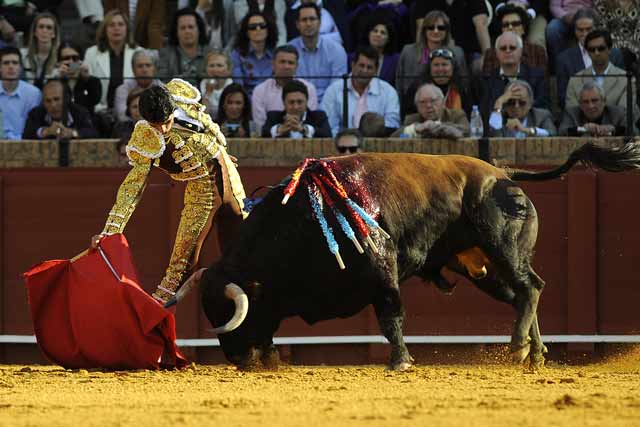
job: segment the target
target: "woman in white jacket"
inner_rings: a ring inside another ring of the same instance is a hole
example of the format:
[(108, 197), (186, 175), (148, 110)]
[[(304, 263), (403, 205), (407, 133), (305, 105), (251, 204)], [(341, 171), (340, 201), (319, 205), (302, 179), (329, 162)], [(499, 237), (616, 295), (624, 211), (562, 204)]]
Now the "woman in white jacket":
[(96, 113), (112, 108), (116, 89), (125, 79), (134, 78), (132, 67), (132, 57), (134, 52), (139, 49), (133, 41), (128, 19), (120, 10), (114, 9), (104, 15), (104, 19), (97, 31), (96, 38), (97, 44), (88, 48), (85, 54), (84, 61), (91, 75), (101, 79), (102, 89), (102, 96), (100, 102), (96, 107)]

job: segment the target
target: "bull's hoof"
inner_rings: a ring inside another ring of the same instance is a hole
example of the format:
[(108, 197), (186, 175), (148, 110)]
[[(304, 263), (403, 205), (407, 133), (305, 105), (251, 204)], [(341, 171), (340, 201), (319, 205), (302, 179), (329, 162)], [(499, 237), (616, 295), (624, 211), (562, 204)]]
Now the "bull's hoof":
[(531, 352), (529, 355), (529, 370), (532, 372), (537, 372), (540, 370), (544, 367), (545, 359), (542, 352)]
[(412, 362), (405, 361), (404, 362), (396, 363), (389, 366), (389, 369), (395, 371), (400, 371), (398, 372), (406, 371), (410, 370), (413, 366)]
[(522, 344), (516, 344), (512, 341), (511, 348), (511, 358), (514, 363), (520, 364), (524, 362), (530, 354), (531, 348), (531, 340), (528, 336)]
[(272, 370), (277, 370), (280, 364), (279, 353), (275, 347), (270, 347), (264, 351), (261, 360), (262, 364), (265, 369)]

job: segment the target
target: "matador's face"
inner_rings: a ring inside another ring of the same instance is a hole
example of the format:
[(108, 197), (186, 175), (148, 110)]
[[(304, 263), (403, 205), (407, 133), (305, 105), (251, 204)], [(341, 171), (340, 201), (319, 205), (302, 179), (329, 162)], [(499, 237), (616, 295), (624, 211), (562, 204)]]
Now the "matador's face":
[(166, 121), (161, 123), (150, 123), (150, 125), (164, 135), (168, 133), (172, 126), (174, 122), (174, 114), (172, 113)]

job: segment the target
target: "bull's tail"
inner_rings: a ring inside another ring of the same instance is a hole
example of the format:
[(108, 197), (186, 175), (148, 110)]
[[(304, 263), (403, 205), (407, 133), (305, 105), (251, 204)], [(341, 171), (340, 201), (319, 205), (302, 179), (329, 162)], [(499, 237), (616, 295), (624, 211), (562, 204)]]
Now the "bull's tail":
[(608, 148), (596, 145), (592, 143), (586, 143), (572, 152), (566, 162), (562, 165), (554, 169), (547, 171), (537, 172), (521, 170), (515, 170), (507, 171), (512, 179), (518, 181), (541, 181), (556, 178), (569, 171), (575, 164), (579, 162), (588, 167), (596, 167), (611, 172), (618, 172), (636, 169), (640, 169), (640, 144), (636, 143), (627, 143), (618, 148)]

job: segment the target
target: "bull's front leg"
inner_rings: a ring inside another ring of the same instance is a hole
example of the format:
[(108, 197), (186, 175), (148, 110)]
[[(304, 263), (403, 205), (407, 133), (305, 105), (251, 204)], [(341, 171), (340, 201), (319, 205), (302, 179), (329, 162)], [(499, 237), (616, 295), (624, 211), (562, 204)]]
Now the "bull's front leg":
[(514, 304), (516, 310), (517, 316), (511, 340), (511, 348), (513, 359), (518, 362), (522, 363), (530, 355), (532, 339), (530, 335), (533, 333), (538, 339), (534, 339), (534, 350), (536, 354), (542, 354), (542, 344), (539, 338), (539, 331), (531, 331), (535, 320), (537, 326), (537, 309), (540, 291), (532, 287), (528, 286), (516, 293)]
[(406, 370), (410, 368), (414, 360), (411, 356), (405, 344), (402, 331), (404, 312), (398, 288), (386, 288), (377, 296), (374, 302), (374, 307), (379, 325), (382, 333), (391, 344), (391, 356), (389, 366), (391, 370)]

